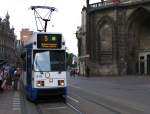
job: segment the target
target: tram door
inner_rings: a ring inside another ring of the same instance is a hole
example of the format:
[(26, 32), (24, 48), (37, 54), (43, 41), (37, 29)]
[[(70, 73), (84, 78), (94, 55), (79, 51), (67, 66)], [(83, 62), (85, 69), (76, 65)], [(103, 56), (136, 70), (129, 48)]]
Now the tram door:
[(150, 55), (147, 55), (147, 74), (150, 74)]
[(139, 65), (141, 65), (139, 67), (140, 71), (139, 69), (140, 73), (140, 74), (144, 74), (145, 72), (145, 66), (144, 59), (145, 61), (144, 56), (140, 56), (140, 60), (139, 63), (140, 61)]
[(30, 85), (31, 85), (31, 81), (32, 73), (32, 66), (31, 68), (32, 64), (32, 59), (31, 61), (32, 57), (32, 50), (30, 49), (27, 50), (27, 56), (26, 65), (27, 69), (26, 67), (27, 73), (27, 84)]
[(143, 52), (145, 53), (140, 53), (139, 56), (139, 74), (143, 75), (143, 74), (147, 75), (150, 74), (150, 52)]

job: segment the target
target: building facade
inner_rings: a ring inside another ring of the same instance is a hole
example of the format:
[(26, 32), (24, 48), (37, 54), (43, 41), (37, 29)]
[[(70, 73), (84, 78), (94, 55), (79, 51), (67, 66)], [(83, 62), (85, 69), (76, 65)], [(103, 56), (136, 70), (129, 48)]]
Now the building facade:
[(78, 59), (78, 63), (80, 75), (85, 75), (86, 71), (86, 62), (88, 58), (88, 54), (86, 52), (86, 7), (83, 7), (81, 14), (81, 27), (78, 27), (78, 30), (76, 31), (76, 35), (78, 42), (78, 56), (79, 54)]
[(2, 20), (2, 18), (0, 18), (0, 64), (7, 63), (11, 64), (15, 64), (16, 58), (15, 46), (16, 42), (16, 37), (14, 33), (14, 28), (10, 28), (10, 24), (9, 19), (10, 17), (8, 13), (7, 13), (5, 17), (6, 18)]
[[(92, 4), (89, 4), (89, 0), (87, 0), (86, 19), (86, 53), (89, 57), (86, 62), (90, 69), (90, 73), (93, 75), (131, 75), (140, 74), (145, 75), (150, 74), (150, 20), (150, 0), (122, 0), (116, 2), (112, 1), (105, 1)], [(80, 48), (83, 46), (79, 46), (79, 50), (83, 50)]]
[(33, 32), (34, 31), (31, 31), (27, 28), (23, 28), (20, 32), (20, 39), (23, 44), (26, 44), (29, 40), (30, 39), (31, 39)]

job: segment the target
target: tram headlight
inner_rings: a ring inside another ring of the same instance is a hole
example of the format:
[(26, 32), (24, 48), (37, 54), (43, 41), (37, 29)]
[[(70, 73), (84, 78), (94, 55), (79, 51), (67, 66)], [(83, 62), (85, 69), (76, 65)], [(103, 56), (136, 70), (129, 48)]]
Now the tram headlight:
[(65, 85), (64, 80), (58, 80), (58, 86), (64, 86)]
[(35, 84), (39, 87), (42, 85), (39, 83)]
[(45, 86), (44, 85), (44, 81), (36, 81), (36, 85), (39, 87)]

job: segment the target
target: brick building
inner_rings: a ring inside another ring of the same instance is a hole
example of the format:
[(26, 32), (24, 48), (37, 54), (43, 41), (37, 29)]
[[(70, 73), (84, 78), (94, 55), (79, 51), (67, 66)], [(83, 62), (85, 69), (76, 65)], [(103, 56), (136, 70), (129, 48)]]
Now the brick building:
[(34, 31), (31, 31), (27, 28), (23, 28), (20, 32), (20, 39), (23, 44), (27, 43), (28, 40), (31, 39), (33, 32)]

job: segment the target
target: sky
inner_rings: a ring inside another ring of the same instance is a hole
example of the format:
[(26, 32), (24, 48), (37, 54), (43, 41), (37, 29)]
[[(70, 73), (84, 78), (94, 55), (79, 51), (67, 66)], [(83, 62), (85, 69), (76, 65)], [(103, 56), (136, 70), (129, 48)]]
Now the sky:
[(0, 16), (3, 20), (4, 19), (7, 12), (10, 16), (10, 27), (14, 27), (15, 29), (15, 34), (17, 35), (17, 39), (20, 39), (20, 32), (22, 28), (28, 28), (33, 31), (37, 31), (35, 21), (34, 15), (34, 11), (29, 8), (31, 6), (48, 6), (57, 8), (57, 11), (52, 13), (51, 20), (48, 24), (47, 32), (57, 32), (62, 33), (65, 40), (68, 51), (77, 55), (78, 54), (77, 43), (76, 35), (75, 35), (77, 28), (77, 26), (81, 26), (81, 13), (83, 6), (87, 5), (86, 4), (86, 0), (0, 0)]

